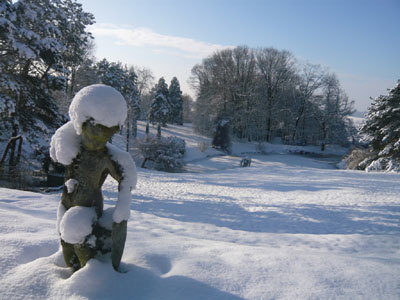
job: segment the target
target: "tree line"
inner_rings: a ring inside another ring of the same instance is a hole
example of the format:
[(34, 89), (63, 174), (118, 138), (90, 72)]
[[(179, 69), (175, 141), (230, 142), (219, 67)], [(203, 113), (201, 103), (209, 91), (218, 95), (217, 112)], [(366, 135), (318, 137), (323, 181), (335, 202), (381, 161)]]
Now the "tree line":
[[(127, 102), (128, 110), (128, 114), (125, 126), (127, 141), (127, 150), (129, 147), (130, 136), (134, 139), (137, 137), (137, 121), (140, 119), (146, 119), (153, 124), (159, 124), (158, 129), (159, 134), (161, 134), (161, 126), (165, 127), (167, 123), (181, 125), (183, 125), (184, 117), (184, 102), (190, 101), (187, 95), (182, 95), (179, 80), (173, 76), (169, 87), (163, 76), (159, 79), (157, 84), (154, 85), (154, 77), (151, 71), (145, 67), (141, 67), (124, 65), (120, 62), (111, 62), (104, 58), (100, 61), (96, 62), (93, 58), (88, 58), (85, 64), (78, 69), (76, 77), (74, 81), (74, 86), (71, 86), (71, 91), (77, 92), (81, 88), (90, 84), (101, 83), (114, 87), (123, 95)], [(73, 95), (68, 92), (65, 96), (71, 99)], [(62, 102), (68, 105), (64, 98)]]
[(315, 64), (305, 63), (300, 64), (289, 51), (270, 48), (252, 49), (245, 46), (240, 46), (233, 49), (219, 50), (192, 68), (191, 83), (196, 92), (194, 127), (199, 133), (211, 135), (218, 122), (224, 120), (229, 122), (234, 137), (251, 141), (264, 141), (271, 142), (274, 137), (280, 137), (284, 143), (297, 144), (320, 144), (323, 150), (327, 143), (344, 144), (353, 133), (354, 129), (351, 122), (347, 117), (353, 113), (353, 101), (350, 101), (341, 87), (336, 75)]
[(177, 77), (173, 78), (169, 86), (162, 77), (155, 85), (155, 78), (148, 68), (124, 65), (120, 62), (111, 62), (106, 59), (96, 62), (93, 56), (94, 42), (86, 27), (94, 23), (94, 16), (82, 10), (82, 5), (73, 0), (20, 0), (16, 2), (4, 0), (0, 5), (0, 142), (6, 141), (13, 136), (24, 135), (24, 152), (32, 153), (35, 160), (45, 159), (49, 141), (56, 128), (66, 121), (66, 112), (71, 99), (82, 87), (96, 83), (103, 83), (114, 87), (124, 96), (128, 104), (128, 116), (126, 125), (127, 149), (131, 139), (137, 137), (137, 119), (145, 119), (158, 126), (158, 133), (167, 123), (178, 124), (193, 120), (195, 129), (200, 133), (211, 135), (217, 124), (227, 120), (234, 137), (251, 141), (271, 141), (275, 137), (280, 137), (285, 143), (310, 144), (343, 143), (352, 133), (351, 123), (346, 117), (353, 112), (353, 104), (344, 93), (336, 76), (317, 65), (299, 64), (290, 52), (273, 48), (253, 49), (244, 46), (218, 51), (193, 67), (191, 81), (197, 95), (195, 103), (188, 95), (183, 95)]

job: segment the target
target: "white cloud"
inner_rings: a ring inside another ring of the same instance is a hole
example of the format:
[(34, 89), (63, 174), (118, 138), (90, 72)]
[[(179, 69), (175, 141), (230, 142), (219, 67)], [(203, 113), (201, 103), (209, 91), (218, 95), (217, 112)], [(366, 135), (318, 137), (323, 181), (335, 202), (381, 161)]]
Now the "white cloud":
[[(141, 47), (149, 46), (154, 47), (153, 51), (160, 53), (172, 53), (175, 55), (179, 55), (188, 58), (203, 58), (211, 54), (216, 51), (228, 48), (232, 48), (232, 46), (226, 46), (198, 41), (193, 39), (175, 36), (159, 34), (148, 28), (138, 27), (140, 28), (131, 28), (119, 26), (112, 24), (99, 23), (91, 26), (90, 31), (96, 36), (107, 36), (116, 38), (119, 45), (127, 45)], [(160, 47), (170, 48), (172, 51), (160, 49)]]

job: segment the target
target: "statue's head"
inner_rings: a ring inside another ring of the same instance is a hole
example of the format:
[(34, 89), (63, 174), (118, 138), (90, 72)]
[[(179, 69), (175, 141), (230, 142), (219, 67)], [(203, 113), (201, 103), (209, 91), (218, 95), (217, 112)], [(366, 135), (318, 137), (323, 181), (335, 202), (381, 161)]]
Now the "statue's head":
[(107, 127), (103, 125), (94, 123), (93, 119), (89, 119), (82, 124), (82, 128), (81, 137), (83, 147), (88, 150), (92, 151), (99, 150), (103, 149), (106, 144), (115, 133), (119, 130), (119, 126)]
[(126, 102), (122, 95), (115, 89), (109, 86), (101, 84), (95, 84), (81, 89), (75, 96), (69, 108), (69, 114), (74, 127), (77, 134), (83, 136), (83, 131), (85, 126), (85, 134), (87, 138), (92, 137), (92, 140), (100, 140), (100, 136), (104, 137), (107, 141), (117, 130), (115, 129), (124, 124), (127, 114), (127, 107)]

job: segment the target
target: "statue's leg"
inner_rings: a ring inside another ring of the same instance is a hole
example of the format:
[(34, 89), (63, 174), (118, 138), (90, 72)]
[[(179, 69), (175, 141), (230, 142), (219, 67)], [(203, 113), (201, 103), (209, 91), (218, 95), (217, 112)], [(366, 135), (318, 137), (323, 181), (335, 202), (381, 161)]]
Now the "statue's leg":
[(61, 243), (63, 254), (64, 260), (67, 266), (70, 267), (74, 268), (74, 270), (78, 270), (81, 266), (78, 258), (75, 252), (74, 245), (66, 242), (61, 239)]
[(95, 257), (95, 250), (91, 248), (84, 244), (76, 244), (73, 246), (80, 263), (80, 266), (83, 267), (85, 266), (88, 260)]
[(111, 252), (112, 259), (112, 263), (115, 270), (118, 271), (119, 266), (121, 261), (125, 244), (127, 232), (127, 221), (123, 221), (119, 223), (113, 223), (112, 230), (112, 254)]

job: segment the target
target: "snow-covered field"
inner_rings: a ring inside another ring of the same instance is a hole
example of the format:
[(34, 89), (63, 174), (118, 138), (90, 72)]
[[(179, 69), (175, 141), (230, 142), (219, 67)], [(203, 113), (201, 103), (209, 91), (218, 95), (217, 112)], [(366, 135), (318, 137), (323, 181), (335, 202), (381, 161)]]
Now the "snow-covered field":
[[(338, 170), (331, 164), (315, 158), (287, 154), (288, 148), (278, 145), (264, 145), (267, 155), (247, 154), (252, 157), (252, 167), (238, 168), (240, 157), (218, 157), (216, 150), (197, 151), (197, 143), (208, 139), (192, 134), (190, 127), (170, 126), (164, 133), (172, 133), (185, 138), (188, 149), (186, 160), (190, 166), (188, 172), (175, 174), (146, 170), (138, 168), (138, 185), (132, 196), (132, 213), (128, 225), (128, 237), (122, 262), (122, 273), (115, 273), (108, 257), (90, 261), (86, 267), (73, 274), (64, 265), (55, 228), (57, 208), (60, 194), (41, 194), (0, 188), (0, 299), (278, 299), (400, 299), (400, 176), (396, 174), (385, 174)], [(117, 197), (117, 185), (109, 178), (103, 186), (106, 206), (113, 206)], [(234, 153), (255, 151), (256, 145), (234, 144)]]

